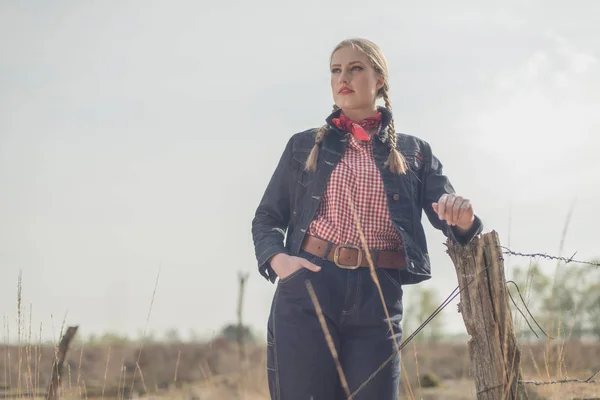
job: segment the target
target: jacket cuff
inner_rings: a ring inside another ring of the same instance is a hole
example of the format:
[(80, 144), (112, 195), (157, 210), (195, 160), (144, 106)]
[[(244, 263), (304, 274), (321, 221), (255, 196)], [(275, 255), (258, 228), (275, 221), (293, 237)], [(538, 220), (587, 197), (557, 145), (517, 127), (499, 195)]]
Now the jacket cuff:
[(276, 281), (277, 275), (270, 265), (269, 260), (274, 255), (281, 253), (288, 253), (286, 248), (282, 245), (276, 245), (268, 248), (264, 251), (261, 254), (258, 258), (258, 268), (261, 275), (266, 279), (273, 283)]
[(473, 239), (482, 232), (483, 228), (483, 224), (481, 219), (476, 215), (474, 217), (474, 221), (472, 227), (468, 231), (463, 233), (459, 232), (457, 226), (451, 226), (450, 230), (456, 242), (462, 246), (466, 246), (466, 245), (470, 244)]

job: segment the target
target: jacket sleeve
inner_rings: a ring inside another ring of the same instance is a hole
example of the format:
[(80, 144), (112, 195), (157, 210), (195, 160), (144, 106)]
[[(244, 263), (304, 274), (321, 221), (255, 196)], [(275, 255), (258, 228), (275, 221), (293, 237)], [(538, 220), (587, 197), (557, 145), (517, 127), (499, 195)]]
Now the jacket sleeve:
[(437, 202), (443, 194), (454, 194), (455, 191), (447, 176), (443, 172), (443, 166), (439, 159), (432, 153), (430, 145), (425, 142), (424, 157), (425, 164), (424, 179), (422, 180), (423, 202), (422, 206), (431, 224), (437, 229), (443, 232), (445, 236), (463, 246), (468, 245), (476, 236), (480, 234), (483, 228), (483, 224), (480, 218), (476, 214), (474, 217), (474, 222), (472, 227), (469, 231), (462, 233), (458, 231), (457, 227), (448, 225), (446, 221), (441, 221), (433, 208), (433, 203)]
[(266, 188), (252, 221), (252, 234), (257, 262), (260, 274), (273, 283), (277, 276), (271, 267), (269, 261), (271, 257), (279, 253), (288, 253), (284, 245), (284, 240), (290, 217), (290, 189), (292, 150), (292, 139), (290, 139)]

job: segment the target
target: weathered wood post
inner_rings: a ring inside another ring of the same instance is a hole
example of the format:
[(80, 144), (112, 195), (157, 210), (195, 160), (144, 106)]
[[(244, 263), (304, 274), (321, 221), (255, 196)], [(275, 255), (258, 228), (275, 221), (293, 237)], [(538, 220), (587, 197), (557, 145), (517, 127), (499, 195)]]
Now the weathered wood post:
[(57, 400), (59, 397), (60, 380), (63, 373), (63, 369), (64, 361), (71, 342), (77, 331), (78, 326), (70, 326), (61, 339), (57, 353), (53, 364), (51, 377), (48, 388), (46, 399), (49, 400)]
[(459, 311), (462, 315), (467, 331), (471, 338), (468, 343), (471, 363), (471, 374), (474, 376), (478, 400), (508, 399), (513, 400), (528, 398), (524, 385), (520, 383), (521, 377), (520, 359), (521, 353), (516, 341), (508, 299), (502, 253), (498, 234), (494, 231), (476, 237), (470, 245), (463, 247), (447, 240), (448, 252), (456, 268), (459, 286), (462, 291), (460, 296)]
[(243, 273), (239, 272), (238, 274), (239, 286), (238, 299), (237, 316), (238, 320), (237, 335), (240, 363), (245, 368), (246, 357), (245, 348), (245, 342), (249, 338), (245, 337), (246, 332), (245, 328), (243, 324), (243, 309), (245, 289), (245, 285), (249, 275), (248, 273)]

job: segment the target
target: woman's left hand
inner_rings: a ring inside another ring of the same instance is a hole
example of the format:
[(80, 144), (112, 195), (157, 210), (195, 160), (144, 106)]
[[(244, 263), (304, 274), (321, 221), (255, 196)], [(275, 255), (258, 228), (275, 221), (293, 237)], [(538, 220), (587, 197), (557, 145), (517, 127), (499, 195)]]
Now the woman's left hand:
[(469, 200), (454, 194), (443, 194), (437, 202), (432, 204), (434, 211), (437, 213), (440, 220), (446, 220), (449, 226), (456, 226), (463, 231), (468, 231), (473, 226), (474, 220), (474, 213), (473, 208)]

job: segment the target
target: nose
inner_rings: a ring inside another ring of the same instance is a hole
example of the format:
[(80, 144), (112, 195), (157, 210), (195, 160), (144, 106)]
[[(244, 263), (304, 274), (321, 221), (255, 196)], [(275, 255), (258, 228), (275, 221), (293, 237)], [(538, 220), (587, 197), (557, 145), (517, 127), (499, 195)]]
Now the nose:
[(338, 83), (341, 84), (348, 84), (349, 82), (349, 73), (346, 71), (342, 71), (339, 76), (339, 79)]

